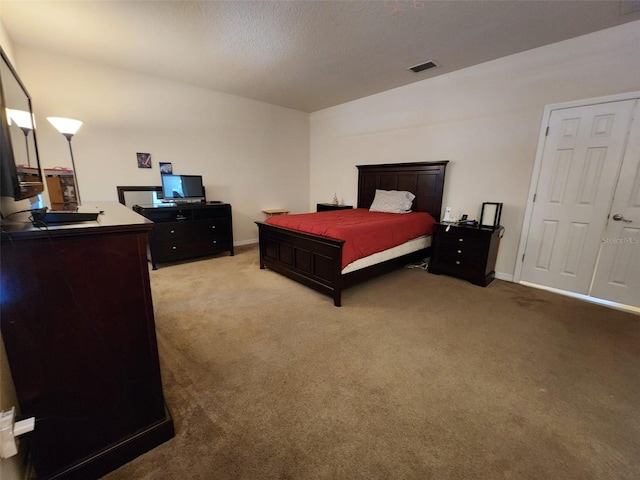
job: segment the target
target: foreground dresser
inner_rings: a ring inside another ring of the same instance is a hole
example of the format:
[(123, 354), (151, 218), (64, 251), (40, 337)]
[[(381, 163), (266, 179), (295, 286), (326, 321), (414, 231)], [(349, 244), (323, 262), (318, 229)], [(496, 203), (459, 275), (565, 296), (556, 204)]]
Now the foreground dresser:
[(99, 477), (174, 436), (173, 423), (164, 402), (158, 357), (153, 308), (146, 255), (147, 235), (153, 224), (120, 204), (106, 203), (97, 206), (105, 212), (96, 221), (37, 229), (18, 216), (15, 223), (3, 223), (1, 266), (1, 321), (2, 333), (22, 415), (36, 417), (36, 429), (28, 435), (29, 450), (39, 479), (90, 479)]

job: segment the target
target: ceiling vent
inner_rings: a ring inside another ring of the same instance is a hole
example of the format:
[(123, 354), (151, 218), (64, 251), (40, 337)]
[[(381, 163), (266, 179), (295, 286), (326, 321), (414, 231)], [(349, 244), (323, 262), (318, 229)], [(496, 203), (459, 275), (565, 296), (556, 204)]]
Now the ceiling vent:
[(407, 69), (417, 73), (422, 72), (422, 71), (438, 67), (440, 65), (438, 65), (433, 61), (429, 61), (424, 63), (410, 67)]

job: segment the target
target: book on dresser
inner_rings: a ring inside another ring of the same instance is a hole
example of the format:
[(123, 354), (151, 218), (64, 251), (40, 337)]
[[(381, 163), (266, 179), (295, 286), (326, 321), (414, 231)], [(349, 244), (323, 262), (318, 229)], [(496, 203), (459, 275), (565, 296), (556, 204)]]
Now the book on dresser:
[(154, 222), (154, 226), (149, 235), (149, 256), (153, 269), (157, 269), (158, 264), (218, 254), (227, 251), (234, 256), (231, 204), (222, 202), (204, 202), (200, 203), (180, 204), (134, 205), (133, 210)]

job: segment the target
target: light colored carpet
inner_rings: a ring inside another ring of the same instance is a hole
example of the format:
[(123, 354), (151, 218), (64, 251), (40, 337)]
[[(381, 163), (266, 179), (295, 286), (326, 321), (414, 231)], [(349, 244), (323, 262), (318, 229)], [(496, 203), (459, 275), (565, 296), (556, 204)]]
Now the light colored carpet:
[(402, 269), (344, 291), (342, 308), (334, 307), (331, 299), (259, 266), (256, 246), (238, 248), (236, 257), (225, 256), (163, 267), (150, 273), (165, 395), (175, 423), (177, 437), (104, 477), (109, 480), (154, 479), (536, 479), (545, 480), (640, 479), (640, 317), (500, 280), (484, 289), (447, 276), (434, 276), (422, 270)]

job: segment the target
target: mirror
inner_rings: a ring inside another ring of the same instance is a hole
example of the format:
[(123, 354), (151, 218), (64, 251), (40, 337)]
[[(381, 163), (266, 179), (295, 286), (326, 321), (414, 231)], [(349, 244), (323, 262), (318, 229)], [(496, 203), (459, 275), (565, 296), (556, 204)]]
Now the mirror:
[(157, 203), (159, 197), (162, 193), (162, 188), (159, 186), (117, 186), (118, 198), (120, 203), (130, 208), (134, 205), (153, 205)]
[(30, 96), (15, 71), (4, 51), (0, 48), (2, 59), (0, 63), (0, 125), (2, 130), (0, 136), (0, 196), (13, 197), (16, 201), (36, 196), (44, 190), (43, 176), (40, 167), (37, 145), (35, 118), (33, 114)]

